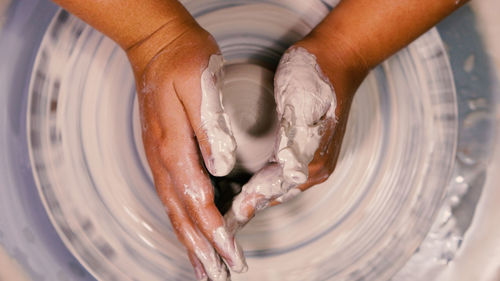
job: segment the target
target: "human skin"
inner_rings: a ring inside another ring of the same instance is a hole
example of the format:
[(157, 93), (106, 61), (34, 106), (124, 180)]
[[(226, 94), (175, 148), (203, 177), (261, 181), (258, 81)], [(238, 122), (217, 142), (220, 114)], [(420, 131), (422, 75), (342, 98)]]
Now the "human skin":
[[(291, 184), (282, 178), (287, 178), (286, 171), (275, 173), (275, 179), (269, 176), (271, 170), (276, 170), (276, 165), (284, 165), (278, 161), (279, 150), (275, 152), (270, 164), (259, 172), (242, 188), (242, 192), (234, 199), (232, 208), (226, 213), (225, 217), (231, 231), (235, 232), (249, 221), (256, 212), (269, 206), (280, 204), (280, 197), (295, 188), (302, 191), (327, 180), (334, 170), (337, 162), (346, 128), (350, 108), (355, 92), (370, 70), (387, 58), (408, 44), (455, 10), (465, 4), (466, 0), (397, 0), (343, 0), (331, 11), (327, 17), (304, 38), (293, 45), (289, 50), (300, 47), (305, 49), (316, 57), (317, 64), (333, 86), (337, 103), (335, 110), (336, 120), (316, 120), (320, 122), (327, 122), (326, 128), (317, 150), (307, 168), (308, 174), (302, 183)], [(262, 182), (263, 178), (274, 186), (263, 192), (267, 187)], [(281, 183), (285, 188), (274, 188)], [(306, 84), (307, 81), (300, 81), (296, 84)], [(301, 192), (292, 192), (288, 194), (296, 195)], [(311, 115), (312, 111), (303, 114)], [(295, 94), (286, 92), (281, 94)], [(272, 193), (270, 189), (277, 191)]]
[[(213, 203), (213, 189), (202, 159), (211, 156), (211, 148), (201, 122), (200, 113), (201, 97), (200, 80), (203, 70), (207, 67), (210, 56), (220, 52), (216, 43), (210, 35), (199, 26), (179, 2), (172, 0), (53, 0), (58, 4), (85, 21), (112, 39), (126, 51), (135, 75), (141, 115), (144, 145), (149, 164), (153, 174), (157, 192), (165, 207), (179, 239), (186, 248), (191, 262), (199, 279), (225, 280), (226, 266), (220, 262), (219, 256), (235, 271), (244, 271), (244, 259), (231, 234), (235, 222), (229, 218), (227, 224)], [(303, 48), (315, 56), (319, 66), (334, 87), (337, 104), (335, 111), (336, 121), (329, 123), (319, 146), (325, 147), (326, 154), (316, 153), (308, 166), (308, 176), (306, 182), (297, 187), (304, 190), (327, 179), (334, 170), (340, 150), (354, 93), (370, 69), (406, 45), (464, 3), (451, 0), (343, 0), (310, 34), (292, 46)], [(243, 197), (246, 218), (235, 223), (241, 226), (254, 216), (257, 204), (274, 205), (282, 194), (276, 194), (268, 198), (261, 198), (260, 202)], [(230, 234), (220, 241), (213, 234), (221, 228)]]
[[(180, 241), (185, 247), (198, 279), (225, 280), (229, 278), (228, 267), (237, 272), (245, 271), (246, 266), (242, 251), (235, 243), (234, 237), (229, 233), (224, 220), (214, 203), (214, 192), (208, 173), (222, 176), (228, 173), (232, 167), (224, 170), (207, 170), (203, 164), (204, 160), (224, 157), (229, 158), (234, 157), (230, 151), (224, 155), (212, 155), (214, 151), (220, 151), (220, 147), (227, 145), (229, 150), (235, 150), (234, 140), (230, 131), (225, 132), (209, 126), (217, 120), (202, 120), (200, 111), (202, 100), (201, 77), (209, 62), (211, 56), (221, 52), (211, 35), (199, 26), (187, 11), (179, 2), (171, 0), (56, 0), (55, 2), (82, 19), (112, 39), (126, 52), (135, 76), (142, 128), (142, 136), (147, 159), (153, 175), (156, 189)], [(219, 92), (209, 93), (220, 103)], [(225, 118), (221, 112), (212, 112), (214, 116)], [(214, 81), (207, 82), (221, 83), (212, 76)], [(212, 145), (217, 145), (218, 150), (212, 149)]]

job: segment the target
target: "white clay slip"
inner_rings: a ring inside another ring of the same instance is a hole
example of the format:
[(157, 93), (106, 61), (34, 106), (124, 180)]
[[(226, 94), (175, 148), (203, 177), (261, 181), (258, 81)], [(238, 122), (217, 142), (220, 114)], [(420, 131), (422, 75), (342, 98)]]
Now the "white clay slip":
[(232, 169), (236, 160), (235, 154), (236, 148), (236, 143), (231, 130), (231, 126), (227, 115), (224, 111), (222, 104), (222, 92), (221, 90), (223, 78), (223, 68), (224, 60), (222, 55), (215, 54), (210, 57), (207, 68), (203, 72), (201, 78), (201, 86), (202, 94), (200, 114), (202, 126), (207, 136), (208, 141), (210, 145), (210, 153), (201, 148), (206, 167), (213, 176), (226, 176)]
[(211, 281), (226, 281), (230, 280), (229, 275), (222, 263), (220, 258), (215, 251), (205, 251), (199, 248), (195, 248), (195, 255), (200, 261), (203, 265), (206, 272)]
[(266, 207), (273, 199), (282, 202), (290, 199), (301, 193), (297, 186), (307, 181), (308, 175), (308, 167), (320, 145), (321, 138), (328, 120), (335, 120), (336, 97), (333, 87), (318, 65), (315, 56), (311, 54), (304, 48), (296, 47), (288, 50), (282, 57), (275, 76), (275, 84), (274, 91), (278, 115), (281, 121), (279, 132), (276, 142), (275, 163), (268, 165), (255, 174), (249, 182), (243, 186), (242, 191), (234, 200), (232, 207), (225, 217), (231, 231), (235, 231), (247, 222), (253, 214), (252, 209), (256, 212)]
[(245, 261), (242, 250), (236, 242), (233, 236), (228, 232), (226, 228), (222, 227), (218, 227), (213, 234), (213, 239), (215, 244), (224, 252), (230, 255), (231, 262), (225, 261), (228, 267), (235, 272), (242, 273), (247, 271), (248, 267)]
[(281, 59), (275, 77), (275, 98), (277, 106), (278, 115), (281, 119), (280, 133), (278, 137), (278, 146), (276, 159), (283, 167), (283, 174), (286, 181), (296, 185), (306, 182), (308, 175), (308, 166), (319, 146), (326, 119), (335, 119), (336, 98), (333, 87), (318, 65), (315, 56), (302, 47), (288, 49)]
[(277, 202), (282, 203), (286, 202), (294, 198), (300, 194), (301, 192), (302, 191), (298, 188), (291, 188), (288, 192), (277, 198), (276, 199)]
[(282, 167), (277, 164), (270, 164), (262, 169), (252, 177), (248, 183), (244, 185), (241, 192), (233, 201), (232, 207), (226, 216), (231, 229), (236, 230), (240, 227), (239, 225), (233, 226), (229, 219), (234, 219), (238, 222), (244, 223), (251, 218), (251, 214), (248, 212), (250, 207), (255, 209), (255, 211), (261, 210), (268, 206), (269, 202), (274, 199), (287, 192), (290, 186), (283, 180), (282, 173)]

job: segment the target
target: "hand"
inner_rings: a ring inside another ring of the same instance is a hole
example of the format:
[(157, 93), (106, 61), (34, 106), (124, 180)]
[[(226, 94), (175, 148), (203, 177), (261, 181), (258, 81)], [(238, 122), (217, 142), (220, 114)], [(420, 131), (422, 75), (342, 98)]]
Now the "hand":
[(407, 44), (467, 1), (403, 0), (344, 0), (303, 40), (295, 44), (284, 57), (276, 75), (276, 95), (281, 125), (274, 162), (255, 175), (236, 199), (226, 217), (228, 228), (213, 202), (213, 190), (206, 172), (202, 166), (198, 146), (209, 172), (219, 176), (228, 173), (234, 163), (234, 143), (229, 124), (220, 104), (217, 85), (220, 80), (220, 64), (219, 49), (209, 34), (200, 28), (178, 0), (53, 0), (111, 38), (126, 51), (134, 70), (139, 98), (145, 148), (157, 189), (179, 238), (186, 247), (198, 277), (202, 279), (224, 280), (227, 275), (218, 255), (236, 272), (246, 268), (241, 252), (227, 228), (234, 230), (248, 221), (257, 210), (281, 201), (327, 179), (335, 167), (344, 133), (353, 94), (369, 70)]
[(336, 165), (345, 131), (350, 107), (353, 95), (366, 72), (361, 67), (359, 71), (351, 71), (346, 62), (334, 57), (329, 49), (324, 49), (321, 41), (310, 36), (288, 49), (280, 60), (275, 76), (275, 97), (280, 127), (277, 137), (274, 156), (269, 164), (254, 175), (247, 184), (243, 186), (242, 191), (234, 200), (231, 208), (225, 217), (232, 234), (245, 224), (261, 209), (286, 201), (312, 186), (325, 181), (333, 171)]
[[(241, 272), (246, 269), (244, 257), (233, 236), (228, 230), (222, 217), (214, 203), (214, 191), (208, 175), (202, 163), (203, 159), (209, 172), (217, 176), (224, 176), (230, 172), (235, 162), (235, 152), (236, 146), (227, 117), (221, 104), (220, 87), (223, 60), (215, 40), (192, 20), (165, 31), (159, 30), (146, 40), (130, 48), (127, 52), (135, 73), (141, 118), (143, 140), (147, 158), (154, 177), (155, 185), (159, 196), (165, 206), (178, 238), (185, 246), (198, 279), (227, 280), (229, 276), (226, 266), (221, 259), (234, 271)], [(178, 31), (176, 36), (172, 36), (172, 30)]]

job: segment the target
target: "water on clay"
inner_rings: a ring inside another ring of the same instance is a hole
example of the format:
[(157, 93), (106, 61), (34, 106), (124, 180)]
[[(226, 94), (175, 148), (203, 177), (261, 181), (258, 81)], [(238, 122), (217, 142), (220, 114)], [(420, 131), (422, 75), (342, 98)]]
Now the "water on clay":
[[(457, 115), (453, 81), (444, 48), (436, 31), (432, 30), (372, 71), (356, 95), (338, 167), (328, 181), (302, 194), (294, 200), (260, 213), (238, 236), (249, 265), (249, 273), (232, 275), (234, 280), (387, 280), (408, 261), (427, 234), (440, 208), (455, 158)], [(156, 194), (142, 147), (133, 76), (124, 53), (112, 42), (74, 17), (60, 11), (49, 27), (38, 53), (31, 81), (28, 115), (28, 133), (31, 159), (39, 191), (53, 223), (65, 244), (91, 273), (104, 280), (193, 280), (194, 275), (184, 250), (178, 242)], [(194, 1), (186, 4), (202, 26), (214, 35), (228, 63), (223, 102), (230, 115), (239, 146), (237, 169), (250, 173), (259, 168), (271, 153), (275, 126), (274, 105), (272, 94), (272, 76), (280, 56), (286, 48), (306, 34), (329, 10), (320, 0), (304, 7), (297, 0), (286, 6), (245, 1)]]

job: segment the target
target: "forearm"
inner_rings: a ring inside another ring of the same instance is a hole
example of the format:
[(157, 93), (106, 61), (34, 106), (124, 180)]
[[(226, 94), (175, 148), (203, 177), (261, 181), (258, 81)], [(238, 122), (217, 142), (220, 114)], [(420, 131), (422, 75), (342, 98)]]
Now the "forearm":
[(62, 7), (86, 22), (112, 39), (125, 50), (127, 50), (141, 42), (159, 30), (168, 29), (174, 34), (179, 31), (185, 23), (191, 21), (192, 18), (186, 9), (176, 0), (53, 0)]
[(327, 45), (333, 47), (337, 44), (341, 44), (346, 51), (352, 53), (365, 64), (368, 69), (372, 68), (405, 46), (464, 4), (467, 0), (376, 0), (343, 0), (315, 29), (310, 36), (323, 36)]
[(296, 45), (304, 47), (317, 56), (319, 63), (335, 87), (337, 98), (340, 103), (349, 103), (357, 88), (365, 77), (369, 70), (408, 44), (441, 20), (465, 3), (467, 0), (439, 0), (343, 0), (312, 32)]

